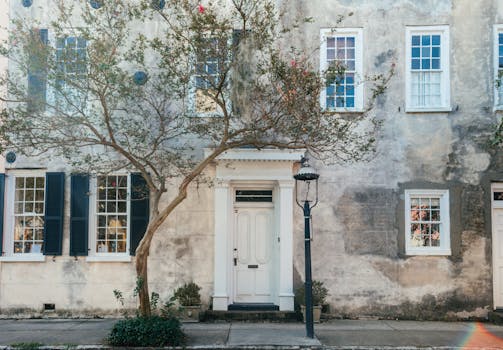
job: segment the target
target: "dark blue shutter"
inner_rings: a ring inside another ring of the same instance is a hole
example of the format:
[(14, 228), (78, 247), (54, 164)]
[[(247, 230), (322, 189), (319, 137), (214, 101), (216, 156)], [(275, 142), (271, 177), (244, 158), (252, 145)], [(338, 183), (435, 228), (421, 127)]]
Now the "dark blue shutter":
[(70, 239), (70, 256), (84, 256), (88, 255), (89, 201), (89, 175), (81, 174), (72, 174), (71, 179), (71, 188)]
[(131, 216), (130, 221), (131, 226), (130, 233), (130, 254), (134, 256), (138, 246), (146, 231), (149, 221), (149, 189), (145, 180), (140, 173), (131, 174), (131, 208), (130, 212)]
[(0, 174), (0, 256), (4, 255), (3, 254), (3, 229), (4, 215), (3, 217), (4, 211), (4, 203), (5, 183), (5, 174)]
[(28, 80), (28, 98), (29, 96), (28, 107), (29, 110), (43, 110), (46, 101), (47, 61), (45, 55), (46, 53), (42, 51), (44, 45), (48, 45), (48, 29), (38, 29), (32, 33), (35, 36), (34, 47), (30, 48), (31, 52), (29, 59)]
[(44, 255), (62, 255), (63, 224), (64, 212), (64, 192), (65, 174), (61, 172), (56, 172), (52, 173), (46, 173), (45, 198), (44, 241)]

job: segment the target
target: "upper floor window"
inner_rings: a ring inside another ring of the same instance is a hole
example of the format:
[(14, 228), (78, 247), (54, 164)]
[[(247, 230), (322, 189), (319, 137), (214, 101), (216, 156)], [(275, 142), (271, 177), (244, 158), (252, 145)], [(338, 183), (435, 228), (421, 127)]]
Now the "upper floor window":
[(225, 71), (229, 61), (229, 43), (227, 38), (208, 37), (194, 41), (199, 44), (196, 45), (195, 64), (193, 78), (193, 92), (191, 95), (191, 103), (193, 111), (198, 114), (204, 114), (219, 113), (219, 108), (215, 100), (219, 90), (226, 86), (228, 78)]
[(70, 107), (79, 108), (86, 105), (85, 100), (87, 96), (86, 90), (87, 74), (87, 43), (84, 38), (71, 36), (61, 37), (56, 38), (55, 57), (56, 69), (55, 96), (58, 103), (63, 103)]
[(405, 231), (406, 251), (406, 255), (451, 255), (450, 242), (450, 226), (449, 203), (449, 190), (405, 190), (405, 215), (406, 227)]
[(497, 109), (503, 109), (503, 25), (495, 25), (494, 30), (494, 65), (495, 93), (494, 102)]
[(321, 38), (322, 41), (320, 59), (320, 68), (325, 77), (326, 87), (321, 91), (320, 102), (323, 107), (329, 110), (342, 111), (359, 111), (363, 109), (362, 57), (362, 28), (337, 28), (335, 29), (321, 29)]
[(426, 27), (408, 27), (406, 31), (406, 101), (407, 111), (411, 112), (420, 111), (448, 111), (450, 107), (449, 48), (449, 26), (428, 26)]

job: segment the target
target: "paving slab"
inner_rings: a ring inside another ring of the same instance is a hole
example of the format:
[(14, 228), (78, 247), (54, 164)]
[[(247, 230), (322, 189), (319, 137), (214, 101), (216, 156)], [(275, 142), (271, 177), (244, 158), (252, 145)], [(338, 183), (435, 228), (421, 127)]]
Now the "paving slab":
[(306, 337), (305, 325), (301, 324), (273, 324), (269, 323), (259, 324), (233, 323), (230, 328), (229, 337), (227, 344), (230, 347), (234, 346), (257, 345), (290, 346), (321, 346), (320, 342), (316, 337), (313, 339)]
[(226, 344), (229, 337), (229, 333), (231, 325), (230, 323), (218, 324), (209, 324), (191, 323), (187, 323), (182, 326), (183, 331), (187, 334), (188, 338), (187, 346), (205, 346), (209, 345), (222, 346)]

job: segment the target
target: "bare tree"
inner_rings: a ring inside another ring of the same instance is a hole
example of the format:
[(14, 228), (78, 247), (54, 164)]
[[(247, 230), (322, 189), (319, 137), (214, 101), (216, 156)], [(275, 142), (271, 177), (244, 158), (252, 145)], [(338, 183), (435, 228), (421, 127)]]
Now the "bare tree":
[[(136, 270), (139, 282), (140, 313), (144, 316), (150, 315), (147, 267), (152, 238), (177, 206), (187, 197), (189, 185), (198, 178), (209, 164), (225, 151), (245, 146), (258, 148), (306, 149), (318, 158), (345, 161), (358, 161), (373, 148), (378, 124), (370, 112), (374, 102), (383, 91), (394, 70), (367, 80), (366, 89), (372, 93), (364, 112), (349, 117), (320, 108), (320, 91), (328, 84), (335, 84), (346, 68), (340, 64), (331, 65), (327, 72), (320, 73), (315, 65), (315, 53), (296, 49), (283, 49), (294, 31), (301, 32), (304, 20), (290, 21), (290, 28), (282, 25), (284, 15), (275, 6), (273, 0), (218, 0), (204, 6), (194, 0), (148, 1), (119, 0), (70, 2), (61, 0), (58, 4), (56, 20), (48, 27), (56, 39), (47, 43), (39, 28), (44, 27), (35, 21), (15, 20), (8, 42), (1, 51), (11, 61), (11, 69), (1, 82), (9, 92), (1, 99), (8, 103), (2, 114), (2, 136), (9, 147), (30, 156), (46, 153), (63, 158), (72, 167), (100, 174), (122, 169), (140, 172), (147, 183), (150, 196), (150, 220), (147, 230), (136, 251)], [(169, 179), (179, 179), (178, 194), (165, 206), (159, 206)], [(206, 157), (202, 156), (201, 147), (210, 147), (212, 151)]]

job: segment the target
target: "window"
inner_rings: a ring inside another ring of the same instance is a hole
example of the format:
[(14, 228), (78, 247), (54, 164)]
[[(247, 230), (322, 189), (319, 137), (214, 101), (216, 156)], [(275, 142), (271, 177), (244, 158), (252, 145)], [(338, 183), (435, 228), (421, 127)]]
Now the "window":
[(494, 28), (494, 64), (495, 94), (494, 101), (496, 109), (503, 109), (503, 25), (496, 25)]
[(14, 243), (13, 254), (19, 254), (34, 253), (41, 254), (43, 250), (44, 234), (45, 195), (45, 176), (15, 176), (15, 183), (14, 208), (14, 230), (13, 245)]
[(406, 226), (405, 230), (406, 252), (407, 255), (450, 255), (450, 230), (449, 207), (449, 194), (448, 190), (405, 190), (405, 218)]
[(336, 29), (321, 29), (321, 36), (322, 43), (320, 57), (320, 68), (326, 79), (326, 88), (322, 90), (320, 101), (321, 105), (328, 110), (343, 111), (361, 111), (363, 107), (362, 58), (362, 29), (358, 28), (340, 28)]
[(407, 111), (411, 112), (420, 111), (448, 111), (450, 107), (449, 55), (449, 30), (448, 26), (433, 26), (429, 27), (408, 27), (406, 31), (406, 99)]
[(218, 86), (222, 83), (222, 79), (227, 79), (226, 74), (223, 74), (228, 63), (229, 45), (228, 39), (216, 38), (211, 37), (195, 41), (200, 43), (196, 49), (195, 62), (195, 69), (193, 77), (193, 89), (191, 105), (196, 114), (218, 113), (219, 109), (217, 104), (211, 96), (215, 96)]
[(125, 255), (129, 253), (129, 222), (130, 202), (129, 198), (130, 188), (130, 181), (128, 175), (108, 175), (106, 176), (98, 176), (93, 179), (95, 191), (92, 191), (90, 201), (91, 205), (90, 244), (93, 254), (98, 255), (123, 254)]
[(60, 37), (56, 39), (56, 45), (55, 49), (56, 57), (56, 80), (55, 84), (56, 96), (56, 100), (59, 104), (64, 103), (68, 108), (75, 107), (80, 108), (86, 105), (85, 99), (87, 97), (85, 85), (87, 81), (87, 44), (85, 39), (79, 37), (69, 36), (67, 37)]

